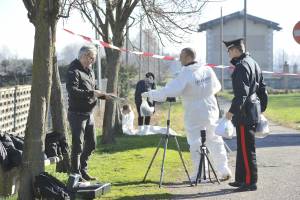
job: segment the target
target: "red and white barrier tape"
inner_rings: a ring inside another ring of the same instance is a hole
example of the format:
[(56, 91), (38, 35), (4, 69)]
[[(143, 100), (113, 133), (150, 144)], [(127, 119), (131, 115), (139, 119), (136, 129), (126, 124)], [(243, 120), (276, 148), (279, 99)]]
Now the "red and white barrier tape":
[[(73, 32), (67, 29), (62, 29), (69, 33), (75, 36), (78, 36), (88, 42), (90, 42), (96, 45), (100, 45), (106, 48), (108, 48), (115, 49), (120, 51), (127, 52), (141, 56), (157, 58), (158, 59), (171, 61), (173, 60), (177, 60), (179, 59), (171, 56), (169, 56), (157, 55), (153, 53), (149, 52), (145, 52), (133, 51), (123, 48), (118, 47), (108, 43), (98, 40), (79, 34)], [(292, 76), (300, 76), (300, 74), (290, 73), (286, 73), (267, 71), (262, 71), (262, 73), (267, 74), (271, 74), (275, 76), (281, 76), (285, 75)], [(213, 68), (218, 68), (225, 69), (229, 68), (230, 69), (234, 69), (234, 67), (233, 66), (229, 66), (210, 64), (205, 64)]]
[(85, 40), (94, 44), (104, 46), (102, 47), (114, 49), (121, 51), (128, 52), (138, 55), (147, 57), (151, 57), (163, 60), (169, 60), (169, 61), (173, 60), (177, 60), (177, 59), (171, 56), (167, 56), (157, 55), (153, 53), (147, 52), (142, 52), (127, 50), (129, 49), (120, 48), (111, 44), (98, 40), (93, 39), (89, 37), (83, 35), (77, 34), (67, 29), (63, 29), (67, 32), (73, 35), (78, 36)]
[[(298, 73), (288, 73), (280, 72), (264, 71), (263, 69), (262, 73), (267, 74), (272, 74), (274, 76), (281, 76), (285, 75), (290, 76), (300, 76), (300, 74)], [(211, 67), (214, 68), (219, 68), (224, 69), (228, 68), (230, 69), (234, 69), (234, 66), (228, 66), (220, 65), (210, 64), (206, 64), (206, 65)]]

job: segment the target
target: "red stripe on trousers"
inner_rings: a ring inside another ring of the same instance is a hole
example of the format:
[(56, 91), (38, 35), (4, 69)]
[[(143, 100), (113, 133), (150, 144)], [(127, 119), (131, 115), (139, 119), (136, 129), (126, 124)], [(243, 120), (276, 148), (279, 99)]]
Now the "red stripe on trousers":
[(246, 184), (249, 185), (250, 185), (250, 169), (248, 160), (248, 156), (246, 148), (245, 135), (245, 129), (244, 125), (240, 125), (241, 139), (242, 151), (244, 162), (246, 174)]

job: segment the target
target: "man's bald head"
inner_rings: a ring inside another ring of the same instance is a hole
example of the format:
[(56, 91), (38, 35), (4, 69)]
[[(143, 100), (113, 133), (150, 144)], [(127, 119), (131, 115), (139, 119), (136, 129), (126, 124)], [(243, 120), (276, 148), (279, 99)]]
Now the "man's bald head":
[(193, 49), (188, 47), (189, 48), (185, 48), (181, 50), (180, 59), (181, 62), (184, 66), (190, 63), (194, 62), (195, 58), (196, 58), (196, 54), (194, 50)]

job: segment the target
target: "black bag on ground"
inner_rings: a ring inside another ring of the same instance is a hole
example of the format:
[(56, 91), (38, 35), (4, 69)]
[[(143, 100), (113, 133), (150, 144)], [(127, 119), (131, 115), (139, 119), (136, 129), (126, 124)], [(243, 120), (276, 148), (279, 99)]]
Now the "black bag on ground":
[(10, 135), (5, 133), (0, 136), (0, 140), (2, 144), (5, 148), (7, 155), (7, 160), (5, 160), (4, 165), (2, 162), (2, 166), (4, 170), (9, 170), (20, 165), (22, 160), (22, 151), (15, 148), (13, 141)]
[(38, 198), (42, 198), (58, 200), (70, 200), (70, 197), (66, 186), (60, 181), (48, 173), (47, 172), (43, 172), (36, 176), (35, 179), (34, 186), (35, 196)]
[(51, 157), (58, 156), (68, 153), (68, 144), (66, 139), (63, 134), (59, 133), (54, 131), (55, 132), (48, 133), (46, 134), (45, 143), (45, 152), (47, 156), (47, 157)]
[(7, 170), (9, 163), (9, 162), (6, 149), (0, 140), (0, 166), (1, 164), (0, 168), (1, 167), (5, 170)]
[(14, 145), (16, 149), (23, 151), (24, 145), (24, 138), (17, 136), (13, 134), (10, 134), (10, 137), (13, 142)]

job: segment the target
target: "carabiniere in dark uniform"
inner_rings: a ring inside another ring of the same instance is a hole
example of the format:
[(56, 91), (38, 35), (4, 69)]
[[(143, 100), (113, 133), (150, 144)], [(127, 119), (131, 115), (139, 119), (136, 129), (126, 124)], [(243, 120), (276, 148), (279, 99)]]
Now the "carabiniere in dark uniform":
[[(237, 152), (236, 161), (235, 182), (228, 184), (234, 187), (238, 187), (238, 190), (245, 191), (252, 190), (256, 190), (257, 176), (256, 148), (255, 145), (255, 130), (257, 125), (260, 120), (261, 113), (266, 110), (268, 99), (266, 88), (261, 70), (257, 62), (246, 53), (245, 54), (243, 40), (241, 39), (225, 42), (224, 42), (232, 59), (231, 62), (235, 67), (235, 68), (232, 74), (232, 82), (234, 97), (232, 100), (231, 106), (228, 112), (233, 114), (232, 121), (236, 128), (237, 138)], [(232, 52), (234, 47), (241, 52), (240, 53)]]

